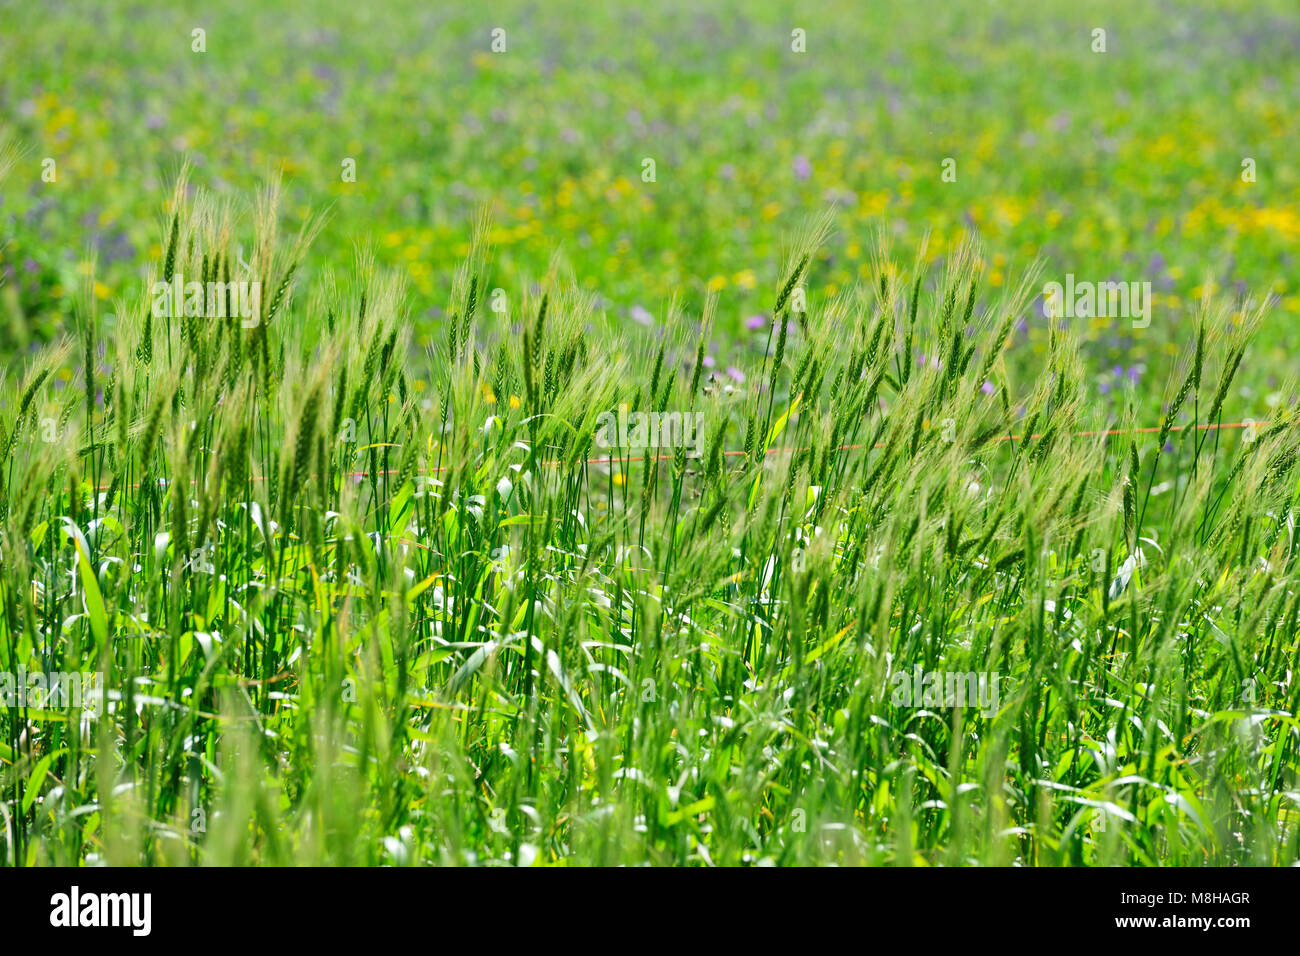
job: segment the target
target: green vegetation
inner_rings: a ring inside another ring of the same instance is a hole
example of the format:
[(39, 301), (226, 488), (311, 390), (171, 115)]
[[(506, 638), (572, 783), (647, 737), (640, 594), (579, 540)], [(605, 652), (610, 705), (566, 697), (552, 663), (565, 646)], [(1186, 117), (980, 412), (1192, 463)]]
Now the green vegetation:
[[(773, 282), (768, 360), (745, 389), (723, 384), (702, 365), (708, 328), (677, 318), (656, 353), (614, 358), (611, 337), (587, 331), (591, 301), (563, 275), (508, 296), (507, 318), (480, 307), (487, 250), (478, 245), (451, 287), (447, 341), (420, 360), (411, 356), (401, 279), (364, 258), (315, 289), (289, 292), (304, 241), (277, 242), (273, 190), (258, 203), (250, 267), (266, 289), (261, 322), (155, 319), (148, 296), (122, 310), (116, 341), (102, 342), (90, 311), (71, 340), (40, 352), (5, 389), (0, 661), (7, 670), (103, 672), (107, 706), (93, 720), (75, 708), (4, 711), (5, 858), (11, 862), (395, 863), (1290, 863), (1297, 859), (1296, 586), (1297, 419), (1286, 414), (1244, 436), (1190, 426), (1222, 422), (1250, 330), (1208, 304), (1158, 435), (1078, 436), (1106, 425), (1088, 402), (1074, 339), (1058, 327), (1032, 394), (1008, 395), (1001, 381), (1012, 324), (1035, 289), (1031, 276), (994, 294), (978, 281), (969, 244), (938, 274), (877, 249), (878, 275), (851, 301), (801, 314), (790, 309), (825, 223), (814, 224)], [(239, 224), (203, 192), (189, 199), (180, 185), (158, 277), (225, 275)], [(598, 415), (620, 405), (702, 413), (709, 439), (700, 458), (594, 445)], [(898, 673), (998, 674), (996, 699), (961, 708), (898, 698)], [(77, 388), (56, 391), (53, 370), (79, 365)], [(409, 390), (415, 373), (435, 383), (427, 400)], [(907, 343), (940, 358), (912, 363)]]
[[(1292, 865), (1300, 861), (1300, 573), (1293, 544), (1300, 489), (1294, 355), (1297, 160), (1286, 95), (1300, 80), (1300, 19), (1287, 1), (1166, 7), (952, 4), (829, 5), (802, 23), (774, 4), (720, 4), (711, 10), (510, 3), (492, 13), (326, 2), (312, 14), (236, 0), (206, 24), (167, 7), (125, 11), (82, 3), (0, 7), (0, 812), (2, 864), (508, 864)], [(1152, 319), (1043, 317), (1043, 288), (1067, 279), (1153, 283)], [(677, 429), (607, 428), (609, 414), (703, 424), (698, 443)], [(75, 700), (27, 681), (90, 674)]]

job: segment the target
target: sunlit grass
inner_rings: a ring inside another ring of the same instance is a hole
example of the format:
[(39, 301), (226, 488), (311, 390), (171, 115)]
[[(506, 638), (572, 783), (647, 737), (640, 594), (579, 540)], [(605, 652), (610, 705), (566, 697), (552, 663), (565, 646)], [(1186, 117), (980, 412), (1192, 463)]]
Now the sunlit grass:
[[(93, 718), (76, 709), (0, 709), (0, 857), (7, 863), (508, 863), (1287, 864), (1297, 860), (1297, 594), (1293, 543), (1298, 427), (1290, 408), (1251, 430), (1193, 428), (1236, 421), (1232, 381), (1262, 311), (1206, 303), (1162, 404), (1169, 410), (1159, 433), (1133, 432), (1150, 404), (1130, 390), (1103, 406), (1082, 371), (1076, 330), (1055, 326), (1027, 388), (1008, 378), (1005, 351), (1037, 285), (1033, 271), (992, 288), (980, 275), (978, 246), (961, 246), (940, 272), (878, 243), (869, 280), (796, 312), (826, 221), (806, 230), (763, 285), (769, 314), (762, 364), (743, 385), (703, 365), (715, 307), (670, 310), (661, 344), (642, 347), (595, 324), (592, 298), (559, 264), (535, 286), (496, 288), (490, 248), (478, 240), (447, 287), (441, 343), (415, 348), (405, 280), (363, 253), (310, 283), (295, 278), (311, 236), (282, 236), (270, 189), (249, 219), (176, 185), (150, 278), (247, 274), (264, 288), (261, 322), (154, 317), (146, 285), (116, 302), (114, 335), (105, 336), (92, 290), (74, 328), (22, 364), (0, 389), (0, 670), (103, 672), (106, 701)], [(597, 446), (598, 418), (620, 406), (703, 415), (704, 452)], [(899, 699), (900, 676), (920, 672), (997, 675), (998, 698), (967, 708)]]

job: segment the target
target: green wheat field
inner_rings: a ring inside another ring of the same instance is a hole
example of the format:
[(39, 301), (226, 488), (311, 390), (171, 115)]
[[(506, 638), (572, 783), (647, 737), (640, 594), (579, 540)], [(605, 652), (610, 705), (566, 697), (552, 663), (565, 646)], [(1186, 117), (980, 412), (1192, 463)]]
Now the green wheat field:
[(211, 8), (4, 0), (0, 12), (0, 852), (3, 865), (510, 865), (1294, 866), (1300, 859), (1300, 570), (1297, 563), (1300, 179), (1300, 11), (1291, 0), (1128, 2), (697, 3), (225, 3)]

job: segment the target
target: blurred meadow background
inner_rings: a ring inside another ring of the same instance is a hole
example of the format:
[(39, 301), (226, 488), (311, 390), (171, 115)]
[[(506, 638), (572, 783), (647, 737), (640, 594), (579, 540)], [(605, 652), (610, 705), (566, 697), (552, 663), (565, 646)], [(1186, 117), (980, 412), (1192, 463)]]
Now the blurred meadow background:
[[(1253, 2), (1052, 2), (749, 4), (324, 4), (226, 3), (207, 6), (56, 2), (0, 5), (0, 118), (26, 152), (3, 194), (4, 344), (12, 349), (46, 337), (65, 319), (90, 246), (98, 250), (95, 293), (106, 301), (137, 288), (164, 240), (163, 202), (182, 160), (194, 165), (193, 182), (237, 198), (282, 171), (289, 227), (328, 206), (331, 217), (302, 272), (366, 246), (410, 276), (420, 345), (437, 338), (447, 279), (466, 254), (477, 212), (491, 209), (492, 286), (516, 287), (543, 279), (554, 254), (595, 295), (602, 322), (630, 336), (654, 332), (674, 294), (696, 315), (708, 290), (721, 296), (710, 358), (744, 376), (763, 347), (764, 291), (779, 270), (783, 244), (812, 210), (833, 209), (833, 229), (809, 275), (808, 296), (828, 300), (869, 275), (873, 233), (882, 230), (909, 246), (929, 233), (927, 259), (941, 261), (968, 230), (984, 240), (983, 277), (994, 288), (1038, 258), (1047, 278), (1150, 280), (1156, 295), (1149, 329), (1097, 318), (1080, 330), (1095, 386), (1102, 395), (1121, 377), (1165, 376), (1203, 292), (1278, 297), (1242, 382), (1257, 405), (1295, 368), (1288, 331), (1300, 316), (1294, 253), (1300, 236), (1300, 138), (1293, 119), (1300, 79), (1300, 16), (1288, 0)], [(1028, 353), (1045, 349), (1042, 312), (1027, 309), (1020, 330)], [(41, 159), (57, 161), (57, 183), (41, 182)], [(192, 29), (206, 29), (206, 53), (191, 52)], [(806, 53), (792, 53), (792, 30), (805, 30)], [(356, 182), (341, 181), (343, 159), (356, 160)], [(494, 28), (505, 30), (506, 52), (491, 52)], [(642, 182), (643, 159), (655, 160), (655, 183)], [(1095, 28), (1105, 29), (1106, 53), (1093, 52)], [(940, 178), (947, 158), (955, 161), (955, 183)], [(1244, 159), (1255, 161), (1255, 182), (1243, 182)]]

